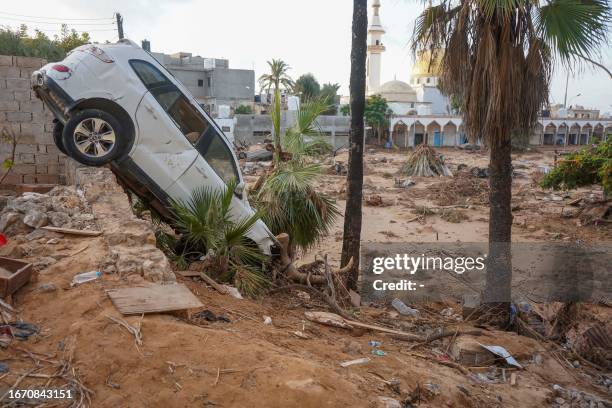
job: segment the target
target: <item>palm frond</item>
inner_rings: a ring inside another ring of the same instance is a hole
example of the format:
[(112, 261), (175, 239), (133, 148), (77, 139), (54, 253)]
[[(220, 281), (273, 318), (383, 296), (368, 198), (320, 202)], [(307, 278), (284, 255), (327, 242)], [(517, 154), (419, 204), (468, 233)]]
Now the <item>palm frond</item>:
[(565, 63), (585, 62), (581, 58), (595, 58), (601, 46), (608, 44), (608, 37), (612, 21), (612, 15), (609, 3), (605, 0), (551, 0), (538, 9), (535, 18), (535, 22), (538, 34), (546, 43), (551, 50)]

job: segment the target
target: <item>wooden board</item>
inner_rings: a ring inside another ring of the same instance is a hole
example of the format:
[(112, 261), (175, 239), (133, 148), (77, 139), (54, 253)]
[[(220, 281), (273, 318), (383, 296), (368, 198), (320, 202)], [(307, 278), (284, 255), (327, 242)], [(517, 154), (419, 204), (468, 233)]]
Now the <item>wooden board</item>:
[(200, 301), (185, 285), (179, 284), (172, 284), (166, 285), (152, 284), (147, 286), (126, 288), (111, 290), (107, 292), (116, 308), (124, 315), (155, 313), (198, 308), (205, 306)]
[(102, 231), (88, 230), (83, 230), (67, 228), (54, 227), (50, 226), (45, 226), (41, 228), (48, 231), (73, 235), (90, 236), (98, 236), (102, 234)]

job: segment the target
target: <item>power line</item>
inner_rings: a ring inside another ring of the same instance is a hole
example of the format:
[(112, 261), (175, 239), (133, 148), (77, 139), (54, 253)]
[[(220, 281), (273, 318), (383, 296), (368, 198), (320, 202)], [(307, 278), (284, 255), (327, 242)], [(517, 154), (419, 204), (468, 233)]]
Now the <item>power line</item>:
[(16, 14), (12, 13), (0, 12), (0, 14), (11, 16), (20, 17), (40, 19), (49, 20), (72, 21), (89, 21), (110, 20), (114, 20), (114, 17), (102, 18), (75, 18), (47, 17), (43, 17), (27, 15)]
[[(78, 33), (82, 33), (86, 32), (88, 33), (97, 32), (116, 32), (116, 29), (91, 29), (93, 30), (85, 29), (73, 29)], [(32, 30), (37, 31), (43, 32), (50, 33), (48, 32), (56, 33), (60, 33), (64, 30), (58, 29), (45, 29), (35, 28)], [(1, 25), (0, 23), (0, 29), (1, 27), (5, 27), (11, 29), (12, 29), (12, 27), (5, 25)], [(72, 30), (71, 28), (70, 31)]]
[[(23, 23), (42, 24), (50, 25), (54, 25), (65, 24), (65, 23), (58, 21), (56, 22), (46, 21), (24, 20), (24, 19), (1, 16), (0, 15), (0, 19), (7, 20), (15, 21)], [(109, 22), (107, 23), (70, 23), (71, 25), (82, 26), (105, 26), (114, 25), (116, 22)]]

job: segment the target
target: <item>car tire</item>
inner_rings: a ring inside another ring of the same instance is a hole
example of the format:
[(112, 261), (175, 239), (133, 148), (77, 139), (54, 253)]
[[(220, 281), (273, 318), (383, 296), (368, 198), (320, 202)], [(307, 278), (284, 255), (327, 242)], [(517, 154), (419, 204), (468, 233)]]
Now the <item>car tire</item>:
[(65, 147), (64, 149), (63, 138), (63, 134), (64, 124), (57, 120), (54, 120), (53, 137), (54, 142), (56, 146), (62, 153), (67, 154)]
[(125, 154), (131, 145), (133, 137), (127, 129), (115, 116), (102, 110), (96, 109), (87, 109), (77, 112), (70, 118), (64, 127), (62, 134), (63, 145), (68, 155), (80, 163), (90, 166), (102, 166)]

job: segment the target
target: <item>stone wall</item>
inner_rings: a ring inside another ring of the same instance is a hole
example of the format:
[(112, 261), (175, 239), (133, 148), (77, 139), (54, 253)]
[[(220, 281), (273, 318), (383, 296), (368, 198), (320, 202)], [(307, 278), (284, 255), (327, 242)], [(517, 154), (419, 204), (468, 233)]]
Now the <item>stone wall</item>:
[[(53, 128), (52, 119), (52, 114), (34, 94), (31, 90), (30, 81), (32, 72), (46, 64), (46, 60), (37, 58), (0, 55), (0, 129), (5, 128), (15, 133), (17, 140), (15, 164), (2, 184), (8, 185), (27, 184), (55, 184), (64, 182), (64, 167), (66, 157), (58, 150), (53, 141), (52, 132)], [(0, 163), (10, 156), (11, 144), (6, 140), (1, 140), (0, 145)], [(2, 169), (0, 174), (4, 174), (6, 170)]]

